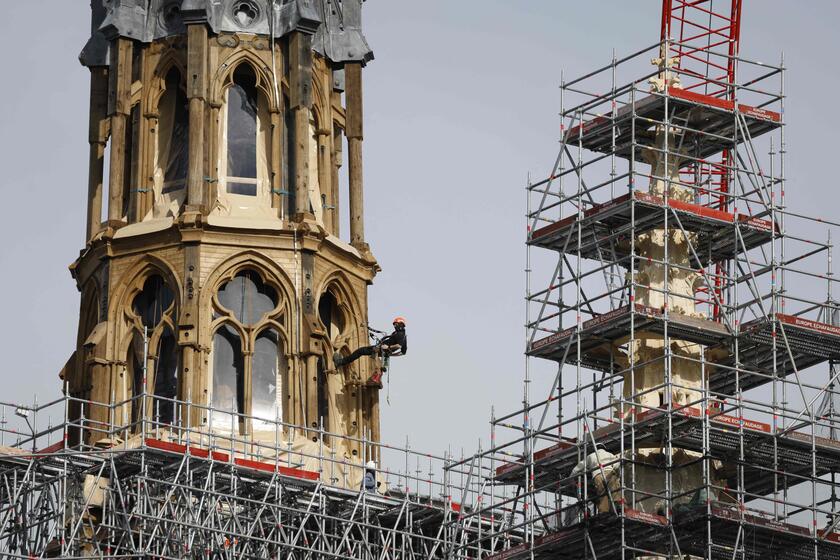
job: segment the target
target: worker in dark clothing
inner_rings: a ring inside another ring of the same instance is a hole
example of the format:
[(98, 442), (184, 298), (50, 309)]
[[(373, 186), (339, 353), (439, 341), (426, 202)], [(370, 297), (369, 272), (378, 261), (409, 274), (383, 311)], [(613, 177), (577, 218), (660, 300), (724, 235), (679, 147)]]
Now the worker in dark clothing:
[(405, 328), (406, 322), (403, 317), (398, 317), (393, 320), (394, 332), (382, 339), (377, 345), (360, 347), (348, 356), (344, 357), (337, 351), (334, 356), (334, 362), (337, 367), (345, 366), (357, 360), (362, 356), (371, 356), (379, 352), (384, 356), (401, 356), (407, 354), (407, 340)]

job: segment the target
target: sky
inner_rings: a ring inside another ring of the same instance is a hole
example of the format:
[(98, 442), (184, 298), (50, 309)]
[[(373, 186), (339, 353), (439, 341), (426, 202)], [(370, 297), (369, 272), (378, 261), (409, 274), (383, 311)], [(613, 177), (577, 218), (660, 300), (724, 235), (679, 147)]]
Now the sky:
[[(394, 363), (382, 407), (383, 439), (432, 452), (475, 450), (480, 438), (487, 446), (491, 408), (500, 413), (511, 411), (521, 403), (524, 365), (525, 182), (547, 176), (558, 150), (561, 75), (575, 76), (658, 40), (660, 1), (472, 0), (367, 0), (364, 13), (365, 34), (377, 57), (365, 71), (365, 207), (367, 239), (383, 270), (370, 289), (370, 323), (385, 329), (396, 314), (407, 317), (411, 353)], [(6, 295), (0, 343), (4, 358), (0, 401), (31, 402), (36, 393), (40, 402), (59, 396), (58, 372), (74, 348), (80, 298), (67, 268), (83, 247), (87, 169), (88, 72), (76, 60), (89, 32), (88, 2), (81, 0), (31, 0), (9, 3), (0, 24), (0, 44), (7, 53), (4, 86), (0, 90), (0, 186), (6, 211), (0, 223), (0, 292)], [(835, 23), (840, 15), (840, 4), (827, 1), (800, 2), (775, 0), (750, 1), (744, 6), (741, 53), (745, 57), (776, 63), (784, 52), (787, 73), (788, 195), (792, 210), (829, 217), (837, 215), (838, 200), (829, 168), (835, 161), (833, 145), (838, 123), (834, 92), (840, 91)], [(550, 379), (544, 365), (535, 365), (533, 393), (545, 392)], [(804, 233), (824, 238), (825, 227)]]

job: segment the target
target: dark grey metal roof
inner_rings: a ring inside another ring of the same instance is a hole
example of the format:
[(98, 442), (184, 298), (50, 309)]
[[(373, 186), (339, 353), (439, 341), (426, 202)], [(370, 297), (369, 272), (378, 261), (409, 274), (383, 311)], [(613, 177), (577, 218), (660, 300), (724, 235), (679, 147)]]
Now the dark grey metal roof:
[(214, 33), (241, 32), (280, 37), (297, 30), (313, 35), (313, 49), (335, 63), (356, 61), (365, 63), (373, 59), (373, 54), (362, 33), (361, 20), (362, 0), (91, 0), (92, 20), (91, 36), (80, 55), (80, 60), (84, 66), (106, 66), (108, 62), (108, 41), (118, 36), (144, 42), (185, 33), (186, 23), (206, 21)]

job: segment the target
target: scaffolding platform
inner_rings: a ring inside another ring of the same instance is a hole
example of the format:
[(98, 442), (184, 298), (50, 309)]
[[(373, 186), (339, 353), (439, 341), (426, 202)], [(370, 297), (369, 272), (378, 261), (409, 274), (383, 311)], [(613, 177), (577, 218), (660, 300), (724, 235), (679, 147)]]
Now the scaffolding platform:
[[(736, 505), (713, 502), (707, 506), (703, 505), (690, 508), (676, 508), (674, 523), (682, 552), (699, 554), (705, 557), (709, 547), (714, 559), (731, 559), (737, 550), (743, 550), (745, 558), (753, 559), (782, 558), (794, 560), (810, 560), (817, 557), (823, 560), (840, 560), (840, 533), (819, 531), (814, 534), (807, 527), (777, 520), (769, 513), (744, 509)], [(707, 521), (711, 532), (711, 541), (708, 540)]]
[[(612, 513), (601, 513), (577, 523), (555, 530), (534, 538), (533, 547), (528, 543), (520, 544), (486, 557), (485, 560), (522, 560), (526, 559), (545, 560), (560, 558), (569, 559), (603, 559), (622, 558), (621, 547), (615, 546), (615, 540), (602, 537), (611, 533), (619, 536), (622, 525), (622, 518)], [(650, 514), (624, 507), (623, 512), (624, 533), (627, 541), (647, 550), (663, 550), (669, 542), (668, 521), (664, 516)], [(588, 533), (602, 535), (597, 539), (588, 539)]]
[(692, 317), (672, 312), (666, 317), (662, 310), (638, 304), (624, 306), (600, 315), (582, 323), (580, 330), (575, 327), (571, 327), (533, 342), (526, 353), (531, 356), (539, 357), (555, 361), (573, 364), (577, 363), (575, 349), (566, 352), (566, 348), (579, 337), (581, 349), (581, 365), (602, 371), (613, 371), (624, 369), (615, 365), (612, 348), (616, 344), (620, 344), (630, 338), (631, 324), (638, 338), (641, 333), (655, 333), (662, 336), (666, 329), (672, 339), (684, 340), (708, 346), (724, 345), (734, 334), (722, 323), (697, 317)]
[(564, 143), (571, 145), (580, 145), (585, 149), (600, 153), (614, 153), (617, 157), (639, 159), (641, 149), (655, 145), (657, 123), (666, 123), (666, 117), (673, 127), (678, 120), (684, 131), (682, 145), (686, 154), (695, 158), (706, 158), (745, 140), (741, 126), (745, 126), (751, 140), (782, 125), (781, 113), (671, 86), (666, 94), (651, 94), (619, 108), (614, 115), (597, 116), (569, 129), (564, 136)]
[(744, 252), (768, 243), (778, 231), (769, 220), (672, 199), (667, 199), (640, 190), (632, 192), (585, 210), (580, 222), (577, 215), (572, 215), (534, 231), (529, 241), (531, 245), (596, 260), (618, 262), (628, 266), (627, 259), (630, 253), (630, 240), (633, 235), (664, 227), (665, 211), (673, 212), (679, 219), (669, 216), (670, 228), (679, 231), (679, 224), (687, 232), (697, 234), (692, 243), (697, 258), (692, 257), (692, 266), (699, 268), (709, 263), (730, 259)]
[[(807, 477), (812, 474), (811, 451), (812, 443), (818, 452), (814, 468), (817, 476), (840, 471), (840, 441), (801, 432), (779, 430), (776, 438), (770, 424), (710, 410), (707, 449), (710, 457), (728, 462), (739, 462), (743, 453), (745, 492), (755, 497), (773, 493), (776, 473), (781, 470), (794, 477), (789, 479), (788, 484), (797, 484), (797, 476)], [(636, 421), (614, 422), (593, 431), (591, 440), (586, 441), (586, 449), (591, 453), (593, 441), (605, 450), (617, 455), (624, 449), (663, 448), (669, 436), (667, 424), (668, 411), (659, 409), (649, 409), (636, 414)], [(550, 488), (574, 496), (576, 480), (570, 478), (570, 473), (583, 457), (583, 450), (579, 450), (576, 438), (568, 438), (533, 454), (534, 476), (534, 488)], [(672, 447), (700, 453), (704, 452), (703, 424), (704, 418), (700, 407), (682, 407), (670, 413), (671, 427), (670, 438)], [(524, 485), (527, 475), (524, 462), (511, 462), (496, 468), (496, 481), (505, 484)], [(736, 473), (728, 473), (727, 483), (733, 488), (738, 486)]]
[(64, 441), (60, 441), (32, 453), (11, 447), (0, 446), (0, 475), (36, 469), (42, 475), (62, 476), (67, 466), (63, 453), (73, 453), (74, 459), (72, 466), (75, 473), (91, 469), (100, 464), (101, 460), (95, 453), (69, 449), (65, 449)]
[(730, 367), (735, 367), (734, 343), (737, 337), (738, 347), (737, 355), (742, 371), (738, 376), (730, 369), (720, 368), (710, 374), (710, 388), (714, 393), (733, 394), (737, 389), (748, 390), (771, 381), (771, 375), (763, 373), (773, 371), (774, 361), (777, 373), (785, 376), (831, 359), (840, 361), (840, 327), (799, 317), (777, 313), (771, 318), (762, 318), (743, 324), (736, 336), (723, 323), (671, 312), (666, 318), (661, 310), (636, 304), (621, 307), (583, 322), (581, 328), (571, 327), (533, 342), (526, 353), (531, 356), (577, 365), (576, 341), (579, 337), (581, 366), (605, 372), (621, 371), (625, 367), (616, 362), (616, 347), (629, 339), (631, 323), (638, 339), (644, 332), (664, 335), (666, 328), (671, 339), (688, 341), (716, 349), (721, 356), (714, 363)]
[[(832, 560), (840, 559), (840, 533), (819, 531), (813, 536), (807, 527), (777, 520), (767, 513), (740, 508), (736, 505), (714, 502), (708, 505), (675, 508), (673, 527), (682, 554), (696, 554), (705, 558), (710, 548), (714, 559), (730, 560), (736, 547), (744, 551), (745, 557), (750, 559), (775, 558), (813, 560), (815, 544), (821, 559)], [(533, 550), (533, 559), (622, 558), (622, 549), (613, 545), (621, 539), (621, 518), (613, 513), (601, 513), (580, 523), (568, 526), (535, 538), (532, 548), (529, 543), (515, 546), (487, 557), (487, 560), (517, 560), (530, 558)], [(671, 543), (668, 520), (664, 516), (642, 512), (625, 507), (623, 511), (626, 543), (633, 548), (666, 554)], [(598, 535), (597, 539), (585, 540), (585, 530)], [(708, 540), (706, 520), (711, 523), (712, 539)]]
[[(778, 376), (784, 377), (826, 361), (840, 359), (840, 327), (792, 315), (776, 313), (771, 317), (762, 317), (740, 325), (738, 340), (738, 361), (743, 371), (737, 376), (733, 370), (722, 369), (712, 374), (710, 387), (713, 391), (723, 394), (733, 394), (739, 390), (745, 391), (772, 381), (772, 371), (776, 372)], [(731, 368), (736, 365), (735, 353), (731, 352), (718, 362)]]

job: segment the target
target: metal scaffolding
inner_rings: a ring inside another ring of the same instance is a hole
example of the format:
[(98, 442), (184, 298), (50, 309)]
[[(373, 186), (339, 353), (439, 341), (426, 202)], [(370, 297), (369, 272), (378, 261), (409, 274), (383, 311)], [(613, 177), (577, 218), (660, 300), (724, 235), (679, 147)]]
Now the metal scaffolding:
[[(752, 62), (737, 55), (740, 1), (730, 2), (725, 16), (711, 12), (711, 2), (665, 1), (662, 41), (562, 85), (560, 151), (548, 177), (528, 184), (527, 330), (524, 405), (518, 412), (492, 418), (491, 448), (481, 454), (486, 491), (472, 514), (503, 515), (498, 537), (515, 530), (524, 538), (482, 558), (706, 558), (840, 558), (840, 516), (836, 476), (840, 463), (836, 405), (838, 397), (836, 360), (840, 359), (840, 326), (832, 293), (831, 240), (818, 241), (835, 223), (790, 211), (785, 198), (784, 66)], [(710, 21), (700, 27), (695, 9)], [(470, 468), (465, 461), (450, 468)]]
[[(274, 437), (241, 433), (233, 419), (229, 430), (186, 423), (197, 407), (209, 418), (227, 412), (143, 393), (125, 402), (96, 403), (67, 396), (43, 405), (0, 404), (0, 554), (5, 558), (347, 558), (363, 560), (439, 558), (464, 560), (686, 558), (723, 559), (840, 559), (840, 431), (839, 402), (840, 306), (833, 298), (832, 241), (820, 232), (840, 224), (803, 215), (788, 208), (785, 191), (784, 64), (770, 65), (742, 59), (738, 51), (740, 0), (729, 0), (723, 13), (714, 11), (710, 0), (665, 0), (661, 41), (562, 85), (560, 151), (547, 177), (528, 184), (526, 361), (522, 409), (491, 418), (490, 447), (469, 457), (438, 456), (274, 420)], [(380, 491), (365, 493), (360, 483), (366, 460), (378, 459)], [(342, 437), (360, 445), (361, 456), (346, 458), (333, 451)], [(88, 422), (85, 415), (92, 407), (107, 407), (109, 424)], [(304, 449), (293, 445), (301, 434), (313, 445)], [(155, 407), (163, 403), (171, 413), (164, 422)]]
[[(413, 452), (409, 446), (394, 447), (367, 440), (355, 440), (365, 452), (362, 458), (337, 457), (326, 442), (336, 443), (342, 436), (276, 421), (274, 439), (188, 426), (179, 416), (162, 423), (158, 414), (146, 415), (129, 424), (94, 425), (83, 413), (98, 405), (111, 409), (110, 418), (122, 418), (121, 409), (150, 399), (145, 393), (123, 403), (97, 403), (66, 397), (44, 405), (24, 406), (1, 403), (0, 484), (0, 555), (4, 558), (283, 558), (330, 558), (375, 559), (449, 558), (456, 542), (473, 558), (489, 546), (482, 534), (497, 533), (498, 517), (486, 513), (463, 522), (460, 517), (471, 511), (458, 500), (475, 492), (481, 481), (468, 479), (466, 469), (445, 468), (456, 462), (452, 457)], [(360, 479), (369, 457), (379, 457), (381, 466), (376, 473), (380, 486), (377, 492), (364, 491)], [(167, 402), (160, 407), (184, 411), (195, 405), (180, 400), (155, 398)], [(310, 448), (291, 448), (297, 431), (313, 440)], [(67, 414), (77, 410), (84, 412), (76, 418)], [(206, 407), (206, 414), (223, 413)]]

